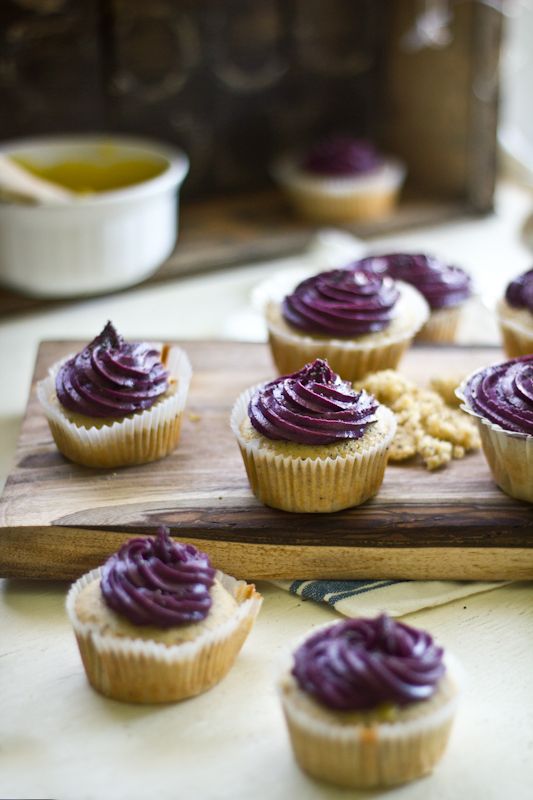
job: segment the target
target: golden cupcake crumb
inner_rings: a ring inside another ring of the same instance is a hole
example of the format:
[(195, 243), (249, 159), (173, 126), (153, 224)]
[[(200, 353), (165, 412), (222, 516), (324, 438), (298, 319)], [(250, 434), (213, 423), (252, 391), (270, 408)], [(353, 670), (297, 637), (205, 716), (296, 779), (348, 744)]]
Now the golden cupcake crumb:
[(480, 439), (476, 425), (462, 411), (448, 407), (441, 394), (429, 389), (421, 388), (404, 376), (393, 370), (384, 370), (367, 376), (354, 384), (356, 389), (365, 389), (383, 403), (389, 406), (396, 416), (398, 427), (388, 456), (391, 461), (402, 461), (413, 457), (418, 453), (428, 470), (437, 469), (449, 463), (452, 459), (463, 458), (466, 452), (480, 448)]
[(463, 373), (451, 374), (453, 375), (433, 376), (430, 380), (429, 385), (432, 390), (439, 394), (446, 404), (455, 407), (459, 407), (461, 402), (454, 392), (461, 384), (466, 375)]

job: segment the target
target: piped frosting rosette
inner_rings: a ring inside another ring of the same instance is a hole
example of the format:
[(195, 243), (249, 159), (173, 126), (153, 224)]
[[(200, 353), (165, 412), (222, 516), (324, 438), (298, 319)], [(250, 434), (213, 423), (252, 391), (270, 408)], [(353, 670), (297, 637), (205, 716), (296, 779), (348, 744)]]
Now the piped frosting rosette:
[(436, 646), (428, 633), (394, 621), (384, 614), (375, 619), (352, 619), (321, 630), (307, 639), (295, 652), (292, 673), (301, 689), (327, 708), (343, 711), (359, 711), (372, 710), (383, 704), (390, 703), (401, 706), (428, 699), (435, 693), (437, 684), (444, 675), (443, 650)]
[(343, 786), (366, 788), (399, 784), (420, 777), (432, 769), (446, 747), (457, 703), (461, 679), (461, 671), (454, 659), (435, 644), (429, 633), (398, 622), (384, 614), (374, 619), (353, 619), (324, 626), (305, 638), (294, 652), (291, 665), (284, 670), (279, 683), (280, 695), (296, 758), (301, 767), (313, 776)]
[(533, 353), (533, 268), (516, 277), (506, 288), (505, 297), (500, 300), (497, 306), (497, 312), (506, 354), (510, 357), (515, 357)]
[(47, 417), (57, 448), (69, 459), (85, 466), (108, 468), (144, 463), (162, 458), (174, 450), (179, 440), (182, 415), (185, 405), (192, 372), (187, 355), (178, 347), (144, 343), (127, 343), (116, 332), (109, 322), (100, 335), (76, 355), (67, 357), (52, 366), (47, 377), (37, 385), (37, 395)]
[(384, 330), (390, 323), (394, 314), (394, 308), (400, 297), (400, 292), (392, 279), (363, 271), (331, 270), (311, 277), (300, 283), (293, 292), (285, 297), (282, 304), (282, 315), (289, 324), (305, 333), (318, 334), (342, 339), (351, 338)]
[(533, 354), (523, 356), (476, 371), (464, 381), (456, 392), (462, 403), (461, 408), (477, 419), (483, 450), (495, 481), (504, 492), (517, 499), (533, 502)]
[(251, 388), (242, 393), (235, 403), (231, 416), (231, 427), (237, 439), (252, 491), (260, 501), (273, 507), (292, 512), (330, 512), (358, 505), (374, 495), (382, 483), (389, 447), (396, 429), (395, 416), (366, 392), (357, 392), (330, 369), (324, 361), (317, 360), (297, 372)]
[(355, 262), (350, 269), (362, 269), (372, 271), (379, 275), (387, 275), (395, 280), (399, 280), (413, 285), (426, 299), (432, 311), (461, 304), (472, 295), (472, 282), (470, 276), (461, 268), (443, 263), (434, 257), (422, 254), (398, 253), (394, 253), (368, 257)]
[(280, 304), (271, 302), (266, 312), (270, 346), (276, 366), (282, 374), (294, 371), (316, 358), (327, 359), (331, 367), (345, 379), (353, 381), (370, 372), (396, 367), (404, 351), (429, 316), (429, 308), (421, 294), (411, 286), (365, 270), (336, 269), (317, 274), (301, 282)]
[(214, 581), (215, 571), (206, 555), (191, 545), (171, 541), (167, 530), (163, 526), (154, 540), (137, 538), (125, 543), (116, 554), (110, 557), (102, 569), (101, 588), (106, 604), (117, 613), (123, 615), (136, 625), (151, 625), (164, 628), (199, 622), (207, 616), (212, 604), (210, 589)]
[[(262, 599), (253, 586), (214, 569), (207, 555), (191, 545), (172, 541), (167, 528), (160, 527), (156, 537), (136, 538), (127, 542), (100, 568), (86, 574), (73, 584), (67, 597), (66, 606), (76, 637), (89, 682), (98, 692), (115, 699), (138, 703), (172, 702), (197, 695), (220, 681), (232, 666), (258, 614)], [(82, 621), (76, 608), (81, 592), (98, 581), (103, 601), (113, 614), (113, 621)], [(234, 601), (234, 610), (217, 624), (200, 624), (217, 611), (212, 606), (220, 592), (227, 592)]]
[(312, 146), (309, 151), (305, 153), (300, 163), (301, 169), (309, 175), (321, 176), (333, 178), (347, 178), (374, 173), (384, 165), (384, 159), (372, 142), (341, 135), (321, 140)]
[(169, 374), (161, 360), (161, 351), (148, 343), (126, 343), (109, 321), (101, 333), (79, 353), (65, 361), (57, 372), (55, 381), (57, 397), (62, 407), (77, 415), (84, 415), (90, 418), (121, 419), (128, 415), (149, 409), (165, 394), (169, 386)]
[(355, 262), (351, 269), (363, 269), (373, 271), (380, 275), (387, 275), (396, 280), (408, 283), (416, 288), (424, 297), (429, 305), (431, 313), (428, 320), (416, 336), (419, 341), (454, 342), (460, 320), (463, 306), (473, 293), (471, 277), (460, 267), (447, 264), (434, 257), (423, 254), (399, 253), (392, 253), (368, 257)]

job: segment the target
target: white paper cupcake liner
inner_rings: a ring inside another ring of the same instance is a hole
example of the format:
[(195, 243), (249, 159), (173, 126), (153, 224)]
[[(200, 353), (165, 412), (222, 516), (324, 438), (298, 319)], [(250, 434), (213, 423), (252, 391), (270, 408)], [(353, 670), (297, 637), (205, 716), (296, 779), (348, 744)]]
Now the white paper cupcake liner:
[(459, 325), (463, 311), (463, 304), (453, 307), (438, 309), (431, 311), (428, 319), (417, 334), (415, 340), (421, 342), (450, 343), (455, 341)]
[(456, 395), (461, 401), (461, 409), (475, 419), (480, 433), (483, 452), (495, 481), (502, 490), (513, 498), (533, 503), (533, 435), (505, 430), (500, 426), (488, 420), (475, 411), (469, 404), (466, 392), (467, 384), (479, 370), (478, 369), (462, 382), (456, 391)]
[(37, 397), (47, 417), (53, 437), (59, 450), (70, 460), (90, 467), (109, 468), (146, 463), (164, 457), (174, 450), (179, 440), (182, 413), (185, 406), (192, 373), (190, 362), (185, 352), (178, 347), (172, 345), (168, 351), (166, 366), (175, 383), (163, 399), (148, 409), (101, 427), (84, 427), (74, 424), (58, 401), (55, 388), (55, 378), (60, 367), (71, 355), (51, 366), (47, 377), (37, 384)]
[(220, 681), (232, 666), (253, 624), (262, 604), (262, 597), (255, 590), (254, 586), (217, 571), (215, 577), (239, 604), (234, 614), (212, 631), (204, 631), (194, 640), (172, 645), (102, 633), (97, 624), (80, 621), (75, 610), (76, 599), (81, 591), (90, 583), (101, 578), (102, 569), (98, 568), (84, 575), (71, 586), (66, 601), (66, 609), (74, 630), (88, 680), (97, 691), (114, 699), (138, 703), (153, 703), (172, 702), (194, 696), (207, 690)]
[(331, 368), (345, 380), (355, 381), (372, 372), (396, 368), (403, 354), (417, 333), (428, 320), (430, 311), (427, 302), (418, 291), (408, 284), (396, 281), (401, 293), (399, 313), (406, 316), (406, 324), (404, 329), (389, 333), (383, 331), (374, 336), (370, 334), (352, 339), (320, 338), (307, 334), (294, 331), (277, 323), (267, 308), (267, 325), (272, 356), (280, 374), (288, 374), (296, 371), (317, 358), (327, 359)]
[(390, 446), (396, 430), (396, 417), (387, 407), (380, 405), (378, 409), (378, 418), (384, 429), (384, 437), (363, 452), (344, 455), (338, 457), (310, 458), (279, 454), (261, 447), (258, 439), (248, 440), (242, 436), (241, 425), (247, 415), (249, 402), (254, 393), (265, 384), (261, 384), (244, 391), (236, 401), (231, 414), (231, 428), (238, 442), (252, 491), (259, 500), (269, 506), (290, 512), (313, 513), (328, 513), (359, 505), (376, 494), (382, 483)]
[(416, 716), (404, 720), (401, 715), (394, 722), (383, 721), (369, 712), (364, 721), (347, 724), (336, 723), (334, 711), (329, 720), (327, 713), (314, 716), (298, 703), (287, 684), (294, 680), (286, 669), (278, 682), (278, 689), (295, 757), (301, 768), (312, 776), (342, 786), (356, 788), (371, 788), (391, 786), (419, 778), (429, 773), (444, 753), (448, 740), (463, 684), (463, 672), (455, 658), (448, 652), (445, 656), (447, 689), (428, 710), (421, 704)]
[(497, 306), (497, 313), (500, 330), (506, 355), (512, 358), (533, 353), (533, 314), (531, 314), (525, 309), (514, 309), (507, 304), (504, 300), (500, 300)]

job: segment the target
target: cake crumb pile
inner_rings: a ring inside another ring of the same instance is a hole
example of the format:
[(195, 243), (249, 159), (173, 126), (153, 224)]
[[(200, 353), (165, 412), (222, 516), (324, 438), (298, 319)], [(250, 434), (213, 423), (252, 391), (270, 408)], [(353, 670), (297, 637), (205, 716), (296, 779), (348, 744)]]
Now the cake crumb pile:
[(447, 405), (459, 408), (461, 402), (454, 392), (461, 384), (466, 375), (463, 372), (452, 375), (432, 376), (429, 382), (430, 388), (439, 395)]
[(447, 464), (454, 458), (464, 458), (465, 452), (480, 448), (480, 439), (476, 425), (460, 410), (450, 408), (436, 391), (421, 388), (400, 373), (394, 370), (384, 370), (369, 375), (354, 384), (356, 389), (365, 389), (394, 412), (398, 423), (397, 431), (389, 452), (389, 460), (394, 461), (403, 461), (419, 455), (428, 470), (434, 470)]

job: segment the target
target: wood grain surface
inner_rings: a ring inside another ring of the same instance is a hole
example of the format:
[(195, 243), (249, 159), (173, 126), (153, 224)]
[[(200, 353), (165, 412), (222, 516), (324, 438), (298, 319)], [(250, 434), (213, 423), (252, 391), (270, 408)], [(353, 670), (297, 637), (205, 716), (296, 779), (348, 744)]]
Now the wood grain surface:
[[(389, 466), (379, 495), (360, 507), (330, 515), (290, 514), (262, 506), (251, 494), (237, 446), (229, 427), (229, 413), (234, 400), (243, 388), (275, 375), (266, 345), (220, 342), (185, 342), (194, 372), (180, 445), (173, 455), (157, 463), (111, 471), (85, 468), (66, 461), (56, 449), (35, 396), (35, 382), (43, 376), (51, 363), (82, 346), (81, 342), (46, 342), (40, 346), (35, 374), (13, 466), (0, 503), (0, 577), (72, 578), (97, 565), (134, 533), (151, 534), (159, 523), (168, 525), (175, 536), (194, 543), (206, 550), (221, 569), (246, 578), (321, 578), (504, 579), (533, 577), (533, 507), (508, 497), (495, 486), (480, 452), (430, 474), (418, 462)], [(473, 370), (502, 356), (496, 348), (416, 347), (407, 354), (401, 369), (423, 384), (431, 374)]]

